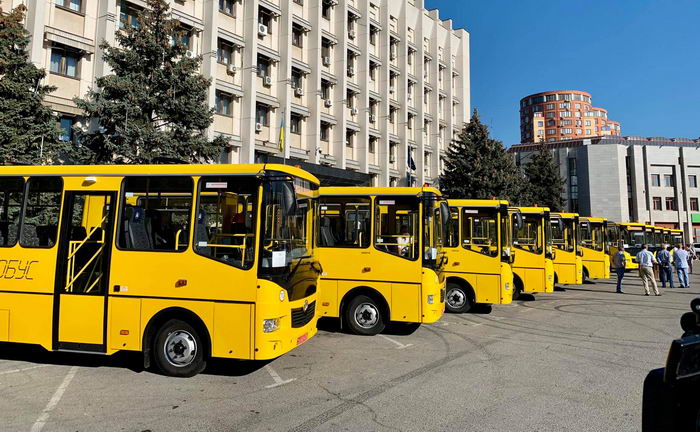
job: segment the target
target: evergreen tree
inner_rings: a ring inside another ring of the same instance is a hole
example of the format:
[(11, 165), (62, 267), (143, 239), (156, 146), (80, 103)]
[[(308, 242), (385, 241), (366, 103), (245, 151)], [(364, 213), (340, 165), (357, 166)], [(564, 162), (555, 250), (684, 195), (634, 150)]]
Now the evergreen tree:
[(26, 11), (26, 6), (21, 5), (6, 14), (0, 8), (0, 164), (20, 164), (27, 165), (54, 162), (70, 148), (70, 144), (59, 141), (60, 130), (52, 110), (41, 103), (45, 96), (55, 90), (55, 87), (40, 84), (45, 76), (45, 71), (30, 63), (27, 48), (31, 37), (22, 25)]
[(540, 142), (536, 153), (534, 153), (530, 161), (525, 165), (524, 170), (527, 181), (527, 200), (530, 204), (548, 207), (553, 211), (563, 211), (564, 203), (562, 196), (564, 192), (564, 181), (561, 177), (558, 164), (554, 160), (551, 151), (547, 149), (545, 143)]
[(96, 87), (90, 90), (85, 99), (76, 99), (76, 103), (92, 121), (88, 131), (77, 131), (80, 141), (89, 151), (89, 161), (101, 163), (148, 163), (159, 157), (179, 159), (188, 162), (209, 162), (216, 159), (224, 148), (226, 139), (218, 137), (212, 141), (207, 140), (205, 130), (213, 122), (213, 110), (207, 106), (207, 93), (211, 82), (199, 73), (201, 58), (190, 58), (186, 56), (187, 47), (181, 42), (183, 36), (177, 20), (172, 19), (167, 2), (163, 0), (147, 0), (147, 6), (138, 17), (138, 25), (129, 26), (116, 34), (116, 46), (103, 42), (104, 59), (114, 73), (96, 79)]
[(474, 110), (472, 118), (460, 135), (458, 140), (452, 142), (447, 151), (443, 172), (440, 177), (440, 187), (443, 193), (452, 198), (479, 199), (490, 199), (494, 197), (501, 199), (506, 199), (515, 203), (519, 202), (521, 185), (523, 184), (523, 179), (511, 156), (506, 153), (502, 142), (490, 138), (487, 126), (480, 122), (477, 110)]

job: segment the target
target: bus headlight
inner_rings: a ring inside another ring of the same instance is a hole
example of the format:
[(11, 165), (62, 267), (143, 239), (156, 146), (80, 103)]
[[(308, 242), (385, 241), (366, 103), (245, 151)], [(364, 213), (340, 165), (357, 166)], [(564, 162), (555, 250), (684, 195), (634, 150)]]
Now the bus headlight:
[(432, 295), (428, 295), (427, 298), (427, 303), (430, 305), (434, 304), (434, 296)]
[(506, 282), (504, 287), (506, 291), (509, 291), (511, 288), (510, 283), (508, 282)]
[(263, 332), (266, 333), (270, 333), (275, 331), (279, 329), (280, 318), (275, 318), (273, 319), (264, 319), (263, 322)]
[(279, 298), (281, 302), (283, 302), (285, 298), (285, 291), (283, 290), (281, 290), (279, 294)]

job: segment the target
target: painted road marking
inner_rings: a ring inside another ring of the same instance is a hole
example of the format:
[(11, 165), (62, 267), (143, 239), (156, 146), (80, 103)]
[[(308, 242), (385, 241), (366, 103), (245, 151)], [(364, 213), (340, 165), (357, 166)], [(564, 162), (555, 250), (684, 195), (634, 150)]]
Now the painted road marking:
[(377, 336), (379, 336), (397, 345), (397, 349), (404, 349), (414, 345), (412, 344), (403, 344), (393, 339), (392, 339), (387, 336), (381, 334)]
[(51, 413), (55, 408), (61, 399), (67, 387), (74, 377), (78, 369), (78, 366), (72, 366), (66, 376), (53, 395), (39, 417), (33, 425), (30, 432), (38, 432), (42, 430), (48, 420)]
[(291, 382), (295, 380), (297, 378), (292, 378), (287, 380), (283, 380), (277, 372), (269, 365), (265, 365), (264, 367), (268, 372), (275, 382), (275, 383), (264, 387), (267, 388), (272, 388), (280, 386)]
[(0, 375), (4, 375), (9, 374), (16, 373), (39, 368), (47, 367), (50, 365), (37, 365), (33, 366), (24, 368), (9, 370), (0, 372)]

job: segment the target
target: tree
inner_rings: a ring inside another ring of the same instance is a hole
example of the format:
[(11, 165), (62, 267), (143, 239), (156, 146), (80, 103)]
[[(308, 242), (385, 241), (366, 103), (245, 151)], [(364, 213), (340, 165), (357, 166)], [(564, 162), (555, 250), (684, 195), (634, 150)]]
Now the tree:
[(55, 116), (50, 108), (42, 103), (45, 96), (55, 90), (55, 87), (41, 84), (46, 74), (44, 70), (38, 68), (30, 62), (27, 50), (31, 37), (22, 24), (25, 17), (26, 7), (21, 4), (6, 15), (0, 8), (0, 164), (20, 164), (25, 165), (55, 162), (70, 148), (70, 144), (59, 140), (60, 131)]
[(116, 47), (104, 41), (100, 46), (104, 53), (104, 59), (114, 73), (96, 79), (96, 87), (90, 90), (85, 99), (75, 99), (76, 103), (92, 121), (89, 130), (77, 131), (78, 138), (88, 151), (87, 157), (93, 163), (148, 163), (157, 158), (172, 158), (190, 162), (208, 162), (217, 159), (227, 142), (222, 136), (209, 142), (205, 131), (213, 121), (213, 110), (207, 106), (207, 93), (211, 82), (199, 73), (201, 58), (191, 58), (186, 55), (187, 48), (182, 42), (184, 35), (177, 20), (171, 18), (168, 3), (164, 0), (147, 0), (147, 6), (137, 19), (138, 24), (130, 25), (116, 34)]
[(527, 200), (532, 204), (548, 207), (553, 211), (559, 211), (563, 210), (564, 204), (562, 196), (564, 192), (564, 181), (561, 177), (558, 164), (554, 160), (551, 151), (547, 149), (545, 142), (538, 143), (538, 150), (533, 155), (530, 161), (525, 165), (524, 170), (527, 181)]
[(443, 193), (452, 198), (479, 199), (490, 199), (494, 197), (511, 201), (515, 203), (519, 201), (519, 194), (523, 179), (511, 156), (507, 154), (502, 143), (489, 137), (488, 127), (480, 122), (477, 110), (474, 110), (472, 118), (460, 135), (458, 140), (453, 141), (447, 151), (443, 172), (440, 177), (440, 187)]

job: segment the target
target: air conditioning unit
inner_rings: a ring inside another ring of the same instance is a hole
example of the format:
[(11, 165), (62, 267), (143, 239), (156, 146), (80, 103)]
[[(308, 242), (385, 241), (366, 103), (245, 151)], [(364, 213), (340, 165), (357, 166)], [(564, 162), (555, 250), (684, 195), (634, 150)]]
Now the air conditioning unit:
[(324, 56), (322, 62), (324, 66), (330, 66), (331, 62), (331, 61), (330, 57), (326, 56)]
[(373, 123), (376, 121), (376, 115), (374, 114), (370, 114), (369, 116), (369, 120), (372, 124)]
[(189, 58), (194, 58), (195, 56), (194, 52), (190, 50), (187, 50), (186, 52), (186, 56)]
[(237, 71), (237, 70), (236, 66), (232, 64), (228, 64), (227, 67), (227, 73), (231, 75), (234, 75)]
[(327, 3), (331, 6), (337, 6), (339, 4), (338, 0), (328, 0)]
[(350, 77), (354, 76), (354, 67), (350, 66), (347, 69), (347, 73)]
[(303, 96), (304, 93), (302, 88), (301, 87), (297, 87), (294, 92), (295, 96)]
[(396, 93), (395, 92), (395, 88), (394, 87), (390, 87), (389, 89), (389, 93), (392, 94)]
[(265, 24), (259, 23), (258, 26), (258, 35), (261, 36), (266, 36), (268, 33), (268, 28)]
[(330, 99), (326, 99), (324, 102), (324, 106), (327, 108), (330, 108), (332, 105), (332, 101)]
[(270, 76), (265, 76), (264, 79), (264, 85), (267, 86), (271, 86), (272, 84), (272, 77)]
[(358, 109), (356, 108), (351, 108), (350, 112), (352, 116), (354, 116), (358, 114)]
[(258, 132), (262, 131), (263, 126), (262, 123), (255, 123), (255, 131)]
[(355, 39), (356, 35), (356, 34), (355, 30), (349, 30), (348, 33), (349, 38), (351, 39)]

